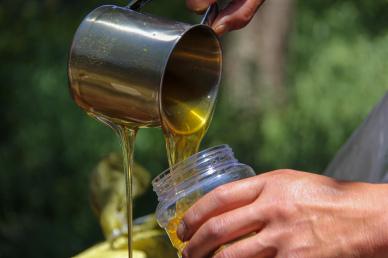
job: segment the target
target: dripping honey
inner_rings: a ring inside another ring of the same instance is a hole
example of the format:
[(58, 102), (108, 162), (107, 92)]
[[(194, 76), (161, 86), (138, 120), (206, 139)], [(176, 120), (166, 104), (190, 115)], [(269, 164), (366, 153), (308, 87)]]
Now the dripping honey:
[[(213, 84), (205, 83), (202, 78), (196, 78), (195, 81), (186, 81), (191, 77), (183, 73), (175, 73), (180, 70), (175, 67), (185, 65), (180, 63), (178, 56), (182, 54), (178, 51), (174, 51), (169, 64), (166, 69), (160, 99), (160, 118), (165, 140), (168, 160), (170, 167), (198, 152), (201, 142), (207, 131), (212, 117), (217, 92), (217, 88)], [(131, 250), (132, 214), (132, 196), (130, 183), (132, 167), (133, 151), (136, 133), (139, 127), (135, 122), (93, 114), (112, 127), (119, 135), (123, 149), (123, 153), (127, 187), (128, 231), (129, 250)], [(178, 249), (178, 254), (182, 249), (184, 244), (180, 242), (176, 236), (176, 225), (185, 211), (189, 206), (189, 200), (181, 200), (176, 205), (176, 210), (179, 211), (175, 219), (170, 222), (171, 225), (167, 231), (174, 246)]]
[[(199, 88), (190, 93), (183, 92), (183, 88), (174, 83), (170, 83), (170, 87), (163, 91), (162, 104), (162, 127), (166, 144), (167, 155), (170, 167), (198, 152), (202, 140), (209, 126), (213, 112), (215, 96), (215, 93), (210, 94), (204, 89)], [(131, 190), (132, 172), (133, 152), (136, 133), (139, 128), (135, 123), (129, 121), (114, 119), (104, 116), (88, 113), (110, 126), (120, 137), (124, 160), (124, 171), (126, 175), (126, 179), (128, 220), (128, 246), (130, 258), (132, 253), (131, 243), (132, 221), (132, 195)], [(183, 250), (184, 244), (176, 237), (176, 228), (185, 211), (190, 206), (186, 199), (176, 203), (176, 210), (181, 212), (170, 222), (167, 232), (174, 247), (178, 250), (178, 255)]]
[[(198, 152), (202, 140), (205, 135), (210, 123), (213, 111), (214, 99), (211, 95), (200, 98), (190, 103), (177, 101), (177, 96), (171, 97), (179, 93), (179, 90), (176, 90), (163, 99), (164, 106), (163, 110), (165, 119), (162, 119), (162, 124), (166, 145), (168, 159), (170, 168), (179, 162), (184, 160)], [(170, 220), (166, 228), (168, 235), (173, 246), (177, 249), (179, 258), (186, 244), (179, 240), (176, 231), (185, 211), (194, 203), (190, 199), (179, 200), (176, 204), (176, 213), (174, 218)], [(178, 180), (184, 180), (178, 175), (176, 175)]]

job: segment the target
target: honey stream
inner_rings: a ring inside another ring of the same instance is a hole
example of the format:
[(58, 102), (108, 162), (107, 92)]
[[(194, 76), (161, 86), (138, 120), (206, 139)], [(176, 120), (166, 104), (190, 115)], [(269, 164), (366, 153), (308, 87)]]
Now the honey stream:
[[(187, 76), (187, 72), (193, 72), (194, 66), (187, 66), (186, 69), (176, 69), (185, 65), (187, 60), (180, 57), (184, 56), (185, 50), (177, 48), (180, 51), (174, 51), (166, 70), (160, 95), (160, 120), (166, 144), (168, 161), (171, 169), (177, 163), (184, 160), (189, 157), (198, 152), (202, 140), (210, 124), (215, 104), (218, 88), (215, 81), (211, 83), (198, 75), (198, 79), (194, 76)], [(132, 254), (131, 242), (132, 236), (132, 171), (134, 144), (137, 130), (139, 129), (139, 125), (130, 121), (113, 119), (99, 115), (91, 114), (99, 120), (110, 126), (119, 135), (123, 153), (124, 163), (124, 168), (126, 177), (128, 226), (128, 241), (129, 257), (131, 258)], [(190, 200), (181, 200), (176, 205), (176, 217), (173, 221), (177, 221), (183, 213), (192, 204)], [(172, 222), (171, 231), (167, 230), (170, 238), (174, 246), (180, 251), (182, 243), (178, 240), (175, 232), (177, 223)], [(176, 175), (177, 183), (184, 179), (180, 175)], [(176, 173), (172, 169), (170, 173)]]
[(133, 160), (134, 146), (137, 130), (137, 128), (133, 127), (123, 126), (119, 126), (117, 132), (120, 138), (123, 155), (123, 164), (125, 176), (126, 190), (127, 215), (128, 235), (128, 246), (129, 258), (133, 257), (132, 256), (132, 243), (133, 211), (132, 188), (132, 178)]
[[(132, 185), (132, 177), (133, 161), (134, 147), (136, 135), (138, 130), (138, 126), (130, 124), (124, 121), (118, 121), (107, 118), (103, 116), (92, 114), (94, 113), (88, 113), (89, 115), (113, 129), (113, 131), (119, 136), (120, 144), (122, 149), (123, 163), (123, 167), (125, 176), (126, 192), (126, 198), (127, 220), (127, 234), (128, 248), (129, 258), (132, 258), (132, 241), (133, 215)], [(114, 246), (113, 241), (111, 244), (113, 248)]]
[[(166, 90), (165, 97), (162, 101), (163, 105), (163, 112), (161, 120), (165, 140), (168, 159), (170, 167), (198, 152), (202, 140), (209, 126), (213, 111), (215, 96), (206, 96), (199, 98), (196, 96), (193, 101), (178, 101), (182, 96), (183, 92), (171, 87), (170, 92)], [(131, 241), (132, 237), (133, 205), (132, 207), (132, 175), (134, 146), (136, 135), (139, 127), (126, 121), (119, 121), (90, 113), (88, 114), (112, 128), (119, 137), (122, 148), (123, 156), (123, 163), (126, 182), (127, 213), (128, 227), (128, 242), (129, 258), (132, 258), (132, 245)], [(178, 251), (179, 256), (184, 245), (177, 237), (176, 232), (176, 228), (184, 211), (188, 208), (188, 200), (178, 202), (176, 207), (177, 215), (171, 222), (170, 228), (167, 232), (174, 246)]]
[[(164, 100), (167, 106), (164, 110), (165, 114), (170, 114), (167, 119), (162, 120), (162, 125), (166, 142), (166, 146), (170, 169), (177, 163), (184, 160), (198, 152), (201, 142), (207, 131), (212, 117), (213, 111), (214, 99), (210, 97), (202, 98), (200, 102), (190, 106), (185, 103), (180, 103), (173, 99)], [(185, 211), (201, 196), (194, 195), (189, 198), (180, 199), (176, 204), (176, 212), (174, 218), (170, 220), (166, 228), (166, 230), (173, 245), (177, 249), (179, 258), (186, 244), (179, 240), (176, 231)], [(182, 175), (174, 175), (177, 184), (186, 178)], [(170, 173), (174, 174), (176, 172), (172, 169)]]

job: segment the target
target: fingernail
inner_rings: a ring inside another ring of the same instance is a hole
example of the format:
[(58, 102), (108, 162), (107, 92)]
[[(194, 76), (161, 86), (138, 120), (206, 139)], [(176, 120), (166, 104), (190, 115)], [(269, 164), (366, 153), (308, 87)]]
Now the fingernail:
[(205, 13), (207, 9), (207, 7), (205, 8), (198, 8), (194, 10), (195, 13), (199, 15), (201, 15)]
[(221, 36), (222, 35), (226, 32), (227, 32), (227, 28), (224, 24), (220, 24), (222, 25), (219, 25), (214, 29), (217, 35)]
[(204, 13), (208, 7), (209, 5), (210, 4), (206, 1), (186, 1), (186, 4), (188, 8), (197, 13)]
[(182, 241), (185, 241), (185, 234), (186, 226), (183, 220), (182, 220), (178, 226), (177, 230), (177, 234), (178, 238)]

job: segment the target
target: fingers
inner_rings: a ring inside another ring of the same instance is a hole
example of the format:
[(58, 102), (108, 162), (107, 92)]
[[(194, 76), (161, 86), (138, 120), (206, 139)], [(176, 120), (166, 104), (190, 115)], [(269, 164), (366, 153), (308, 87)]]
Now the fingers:
[(186, 248), (183, 253), (183, 257), (194, 257), (198, 258), (207, 257), (221, 246), (248, 234), (260, 231), (264, 225), (264, 221), (254, 205), (248, 205), (235, 210), (227, 212), (216, 217), (213, 217), (203, 224), (190, 240)]
[[(220, 13), (216, 19), (215, 23), (212, 26), (217, 34), (221, 35), (229, 31), (239, 29), (245, 27), (250, 21), (253, 17), (257, 10), (262, 4), (266, 0), (232, 0)], [(210, 5), (217, 1), (215, 0), (186, 0), (186, 4), (188, 8), (198, 13), (205, 11)]]
[(214, 255), (213, 258), (272, 258), (276, 257), (277, 253), (277, 249), (267, 244), (263, 240), (264, 238), (259, 234), (247, 238), (239, 241), (223, 249)]
[(180, 224), (177, 231), (178, 236), (181, 240), (186, 241), (199, 229), (201, 225), (212, 217), (214, 217), (226, 212), (248, 205), (256, 200), (260, 194), (264, 186), (264, 180), (261, 180), (259, 176), (253, 178), (249, 178), (227, 184), (219, 187), (207, 194), (198, 201), (187, 211)]
[(192, 10), (198, 13), (201, 12), (205, 11), (209, 6), (211, 4), (217, 1), (215, 0), (187, 0), (186, 3), (187, 7)]
[(217, 34), (221, 35), (229, 31), (239, 29), (245, 27), (250, 21), (253, 17), (259, 7), (265, 0), (233, 0), (230, 4), (221, 11), (216, 20), (212, 26)]

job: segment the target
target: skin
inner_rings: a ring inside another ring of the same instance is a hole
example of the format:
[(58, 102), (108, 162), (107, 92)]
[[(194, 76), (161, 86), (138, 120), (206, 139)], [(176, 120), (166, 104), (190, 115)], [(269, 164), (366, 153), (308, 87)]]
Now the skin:
[[(343, 258), (388, 257), (388, 185), (351, 182), (340, 182), (328, 177), (304, 172), (289, 170), (278, 170), (221, 186), (204, 196), (187, 211), (178, 229), (178, 236), (184, 241), (189, 241), (183, 253), (183, 258), (205, 258), (210, 257), (223, 258)], [(231, 243), (219, 251), (214, 251), (227, 243)]]
[[(216, 33), (220, 36), (229, 31), (234, 30), (240, 29), (246, 26), (250, 21), (253, 17), (257, 10), (262, 4), (265, 0), (233, 0), (223, 9), (222, 9), (214, 22), (212, 26)], [(216, 0), (186, 0), (187, 7), (192, 10), (196, 12), (200, 13), (206, 10), (210, 4), (216, 2)]]
[[(187, 211), (177, 232), (182, 241), (189, 241), (183, 253), (184, 258), (323, 258), (383, 258), (388, 256), (388, 184), (372, 184), (352, 182), (340, 182), (330, 178), (309, 173), (290, 170), (278, 170), (222, 186), (204, 196)], [(221, 11), (212, 26), (216, 33), (220, 36), (227, 32), (245, 27), (265, 0), (234, 0)], [(195, 12), (202, 12), (217, 0), (186, 0), (187, 6)]]

